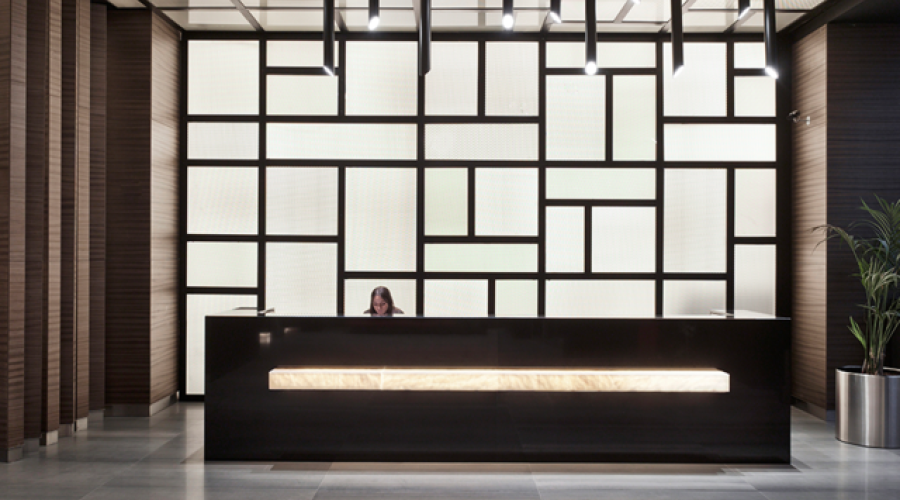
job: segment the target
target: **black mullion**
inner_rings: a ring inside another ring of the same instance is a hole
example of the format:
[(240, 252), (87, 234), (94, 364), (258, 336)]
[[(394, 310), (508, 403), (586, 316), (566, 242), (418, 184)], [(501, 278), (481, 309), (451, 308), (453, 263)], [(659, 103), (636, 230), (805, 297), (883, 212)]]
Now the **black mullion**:
[(267, 62), (267, 41), (261, 40), (259, 44), (259, 107), (258, 111), (259, 127), (259, 161), (257, 166), (258, 170), (258, 221), (257, 236), (258, 240), (257, 271), (257, 285), (258, 289), (257, 302), (258, 311), (266, 309), (266, 250), (267, 246), (266, 237), (266, 167), (265, 160), (267, 156), (267, 76), (265, 71)]
[(338, 195), (337, 260), (337, 309), (338, 315), (344, 315), (346, 268), (345, 258), (346, 246), (345, 240), (346, 200), (346, 167), (338, 166)]
[(460, 244), (465, 243), (469, 244), (478, 243), (505, 244), (539, 244), (539, 236), (424, 236), (424, 242), (428, 244), (436, 243), (439, 244)]
[(187, 104), (188, 39), (182, 38), (180, 45), (180, 72), (179, 90), (180, 96), (179, 111), (181, 120), (179, 124), (180, 137), (179, 144), (179, 201), (179, 238), (177, 270), (178, 274), (179, 304), (178, 317), (180, 348), (178, 352), (179, 367), (178, 374), (178, 380), (180, 399), (186, 395), (187, 353), (186, 347), (187, 343), (186, 318), (187, 296), (186, 276), (187, 264), (187, 201), (188, 197), (187, 188), (188, 163), (187, 158)]
[(727, 97), (726, 101), (727, 103), (727, 118), (735, 118), (735, 78), (734, 61), (735, 57), (734, 52), (734, 43), (729, 41), (726, 45), (726, 58), (727, 60), (726, 65), (727, 75), (726, 79)]
[(546, 122), (547, 90), (546, 80), (547, 76), (546, 59), (547, 42), (545, 37), (539, 43), (539, 78), (538, 139), (538, 223), (538, 268), (537, 313), (538, 317), (544, 317), (546, 310), (546, 215), (547, 211), (546, 182), (546, 132), (547, 126)]
[(257, 295), (258, 287), (214, 287), (192, 286), (188, 286), (186, 289), (186, 293), (190, 295), (194, 294), (211, 295)]
[(426, 75), (419, 75), (417, 79), (417, 164), (416, 168), (417, 182), (416, 210), (417, 214), (416, 227), (416, 316), (424, 316), (424, 287), (425, 219), (426, 173), (424, 162), (426, 156), (425, 149), (425, 141), (426, 127), (425, 123), (426, 107)]
[(496, 312), (496, 278), (488, 278), (488, 297), (487, 312), (488, 316), (495, 316)]
[(589, 275), (593, 272), (592, 267), (592, 214), (593, 208), (590, 206), (585, 206), (584, 211), (584, 272)]
[(774, 117), (736, 117), (732, 116), (728, 117), (701, 117), (679, 116), (670, 116), (665, 118), (665, 123), (682, 124), (777, 124), (777, 119)]
[[(597, 72), (595, 76), (599, 77), (613, 75), (655, 75), (656, 71), (652, 68), (598, 68)], [(585, 76), (585, 69), (582, 67), (578, 68), (546, 68), (546, 74), (556, 76)]]
[(734, 76), (768, 76), (764, 69), (742, 68), (733, 68)]
[(664, 265), (664, 220), (665, 170), (666, 166), (664, 155), (664, 96), (663, 53), (664, 45), (662, 41), (657, 41), (656, 48), (656, 109), (657, 121), (656, 132), (657, 138), (656, 161), (656, 254), (655, 277), (655, 313), (658, 317), (663, 315)]
[(484, 117), (486, 114), (486, 41), (479, 41), (478, 44), (478, 117)]
[(327, 72), (322, 67), (267, 67), (266, 70), (267, 74), (272, 75), (302, 75), (319, 76), (317, 75), (328, 76)]
[(735, 244), (744, 245), (776, 245), (779, 243), (779, 239), (777, 236), (767, 237), (741, 237), (735, 236), (734, 239)]
[(584, 199), (554, 199), (546, 201), (546, 206), (558, 206), (562, 207), (569, 206), (581, 207), (579, 206), (610, 207), (657, 207), (657, 200), (620, 200), (610, 199), (606, 200)]
[(605, 104), (605, 161), (611, 161), (613, 158), (613, 110), (613, 84), (614, 79), (612, 75), (606, 75)]
[(678, 272), (676, 273), (663, 273), (664, 280), (674, 280), (697, 281), (722, 281), (727, 280), (727, 273), (698, 273)]
[(336, 68), (336, 76), (338, 79), (338, 117), (346, 117), (346, 51), (346, 40), (342, 38), (338, 42), (339, 47), (338, 62), (339, 67)]
[(476, 173), (474, 165), (467, 168), (467, 235), (470, 237), (475, 237), (476, 216), (475, 212), (476, 208)]
[(734, 310), (735, 290), (735, 236), (734, 232), (735, 228), (735, 170), (732, 166), (727, 169), (727, 184), (726, 205), (727, 209), (726, 224), (727, 246), (726, 277), (726, 310)]

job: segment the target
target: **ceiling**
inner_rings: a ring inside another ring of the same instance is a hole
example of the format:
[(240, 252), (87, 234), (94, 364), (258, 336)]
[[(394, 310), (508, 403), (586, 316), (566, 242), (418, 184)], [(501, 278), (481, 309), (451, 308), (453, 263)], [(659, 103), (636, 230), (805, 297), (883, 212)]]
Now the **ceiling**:
[[(323, 0), (107, 0), (118, 8), (146, 8), (151, 4), (186, 31), (321, 31), (323, 19), (322, 8)], [(738, 20), (737, 13), (738, 0), (683, 0), (683, 30), (688, 33), (763, 32), (763, 0), (751, 0), (751, 13)], [(672, 0), (596, 0), (597, 32), (653, 33), (668, 30)], [(502, 0), (431, 0), (433, 32), (486, 31), (501, 31)], [(561, 24), (548, 21), (550, 0), (514, 0), (516, 32), (585, 32), (584, 0), (561, 0)], [(419, 0), (380, 0), (381, 18), (379, 31), (416, 31), (416, 10)], [(368, 0), (335, 0), (337, 26), (340, 31), (368, 31)], [(775, 0), (777, 29), (781, 31), (827, 0)]]

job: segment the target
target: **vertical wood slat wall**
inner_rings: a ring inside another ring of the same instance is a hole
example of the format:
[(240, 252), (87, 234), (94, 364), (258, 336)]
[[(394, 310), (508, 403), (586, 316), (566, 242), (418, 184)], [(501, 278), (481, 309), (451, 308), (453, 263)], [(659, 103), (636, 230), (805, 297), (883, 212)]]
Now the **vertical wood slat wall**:
[[(864, 303), (864, 294), (857, 278), (851, 276), (857, 269), (851, 254), (840, 241), (834, 240), (812, 252), (822, 234), (810, 234), (810, 227), (826, 223), (844, 227), (864, 217), (860, 200), (872, 203), (876, 194), (892, 202), (900, 198), (900, 176), (896, 173), (900, 158), (900, 103), (897, 99), (896, 83), (900, 78), (900, 36), (894, 26), (829, 24), (794, 44), (794, 106), (803, 118), (810, 115), (811, 123), (808, 127), (803, 121), (794, 125), (794, 319), (794, 397), (811, 405), (823, 416), (834, 407), (834, 369), (845, 365), (862, 364), (862, 347), (847, 329), (849, 316), (862, 317), (856, 304)], [(895, 354), (893, 364), (900, 362)]]
[[(58, 437), (86, 425), (89, 410), (109, 408), (122, 402), (121, 393), (111, 392), (108, 381), (107, 296), (107, 200), (108, 166), (120, 168), (131, 183), (132, 162), (144, 166), (139, 183), (126, 192), (129, 204), (142, 195), (147, 244), (111, 253), (115, 269), (142, 269), (147, 279), (124, 300), (145, 304), (135, 323), (127, 306), (116, 314), (118, 321), (143, 326), (137, 331), (127, 331), (122, 346), (134, 352), (115, 374), (139, 384), (122, 387), (128, 401), (149, 414), (155, 401), (169, 398), (177, 389), (177, 209), (179, 49), (178, 33), (149, 11), (127, 13), (140, 19), (142, 39), (132, 39), (152, 54), (142, 60), (143, 68), (123, 67), (146, 76), (146, 91), (128, 88), (146, 112), (124, 133), (145, 147), (126, 150), (119, 164), (107, 163), (114, 138), (106, 130), (107, 110), (107, 85), (122, 68), (107, 65), (107, 22), (124, 22), (132, 29), (129, 19), (108, 19), (106, 5), (91, 5), (90, 0), (0, 0), (0, 109), (0, 237), (0, 460), (14, 461), (38, 445), (53, 445)], [(128, 252), (142, 248), (141, 259)]]

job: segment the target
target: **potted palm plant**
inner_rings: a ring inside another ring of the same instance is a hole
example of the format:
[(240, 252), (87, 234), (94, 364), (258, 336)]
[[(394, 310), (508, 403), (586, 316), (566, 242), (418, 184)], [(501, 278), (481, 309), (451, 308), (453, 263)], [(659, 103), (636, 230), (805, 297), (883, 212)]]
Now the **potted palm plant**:
[(900, 448), (900, 370), (884, 367), (885, 354), (888, 343), (900, 324), (900, 200), (892, 203), (876, 196), (877, 206), (870, 206), (863, 201), (861, 207), (869, 217), (852, 224), (846, 229), (830, 225), (820, 227), (827, 235), (824, 241), (838, 236), (851, 250), (858, 267), (857, 274), (866, 296), (866, 303), (861, 305), (862, 321), (850, 318), (849, 329), (862, 345), (864, 354), (862, 366), (850, 366), (836, 369), (836, 405), (835, 414), (836, 436), (841, 441), (871, 447)]

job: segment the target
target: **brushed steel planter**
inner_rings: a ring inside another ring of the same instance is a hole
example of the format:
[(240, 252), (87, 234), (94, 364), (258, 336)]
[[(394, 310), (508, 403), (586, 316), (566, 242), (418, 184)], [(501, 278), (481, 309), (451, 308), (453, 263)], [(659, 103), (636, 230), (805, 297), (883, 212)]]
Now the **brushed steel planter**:
[(885, 368), (885, 377), (860, 373), (860, 367), (845, 367), (836, 370), (835, 433), (838, 440), (867, 447), (900, 448), (900, 370)]

